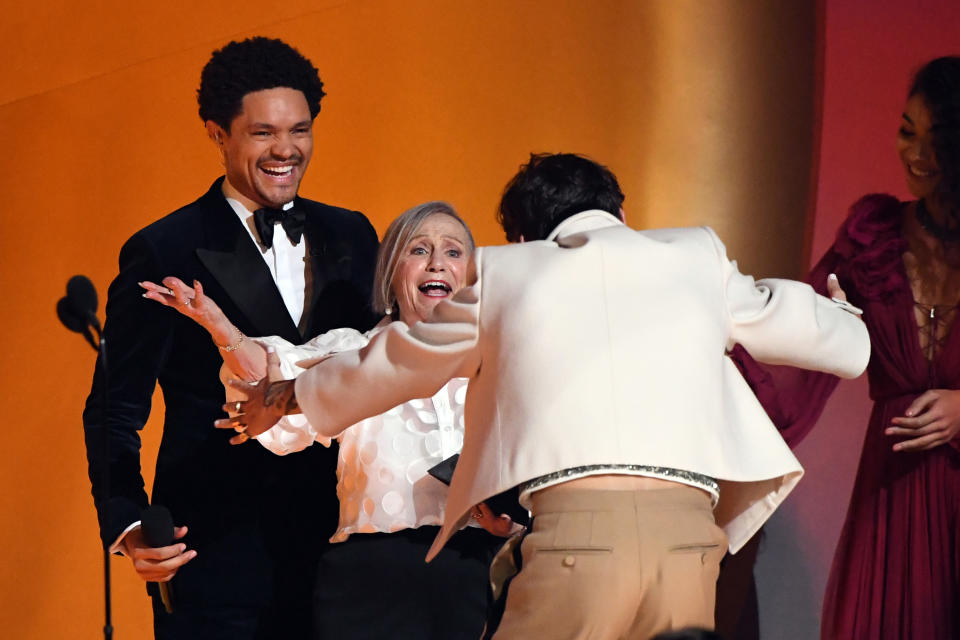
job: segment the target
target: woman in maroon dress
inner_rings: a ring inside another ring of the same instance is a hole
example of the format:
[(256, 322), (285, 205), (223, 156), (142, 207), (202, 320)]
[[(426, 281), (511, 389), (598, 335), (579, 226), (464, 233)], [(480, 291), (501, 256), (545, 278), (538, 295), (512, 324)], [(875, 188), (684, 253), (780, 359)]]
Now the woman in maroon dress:
[[(919, 638), (938, 639), (960, 638), (960, 361), (960, 336), (953, 329), (960, 300), (960, 56), (931, 60), (914, 78), (897, 137), (897, 148), (905, 169), (908, 189), (917, 200), (905, 203), (886, 195), (868, 195), (853, 205), (832, 246), (807, 279), (823, 293), (829, 274), (835, 273), (851, 302), (862, 308), (874, 348), (868, 370), (870, 395), (874, 402), (849, 509), (833, 562), (824, 602), (822, 637), (830, 640)], [(796, 442), (809, 430), (838, 381), (832, 377), (807, 372), (762, 369), (738, 350), (739, 364), (788, 442)]]

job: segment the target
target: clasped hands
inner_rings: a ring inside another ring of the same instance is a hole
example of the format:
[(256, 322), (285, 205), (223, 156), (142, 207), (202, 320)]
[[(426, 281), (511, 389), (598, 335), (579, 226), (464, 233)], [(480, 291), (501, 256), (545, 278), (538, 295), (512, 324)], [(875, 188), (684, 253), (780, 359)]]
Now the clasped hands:
[[(914, 400), (906, 410), (904, 416), (892, 418), (890, 426), (885, 429), (884, 435), (907, 438), (892, 445), (895, 452), (921, 451), (928, 450), (950, 442), (960, 431), (960, 391), (945, 389), (934, 389), (927, 391)], [(846, 296), (836, 278), (828, 278), (827, 287), (829, 296), (846, 300)]]
[(280, 362), (275, 350), (268, 346), (266, 350), (267, 368), (267, 376), (258, 382), (252, 383), (237, 379), (231, 379), (226, 383), (245, 396), (247, 400), (239, 400), (228, 402), (222, 406), (230, 417), (215, 421), (214, 426), (220, 429), (232, 429), (238, 433), (229, 440), (231, 444), (241, 444), (271, 428), (285, 415), (300, 413), (295, 394), (295, 380), (284, 380)]
[(892, 418), (892, 425), (885, 430), (885, 435), (910, 438), (893, 444), (893, 450), (898, 452), (911, 451), (924, 451), (947, 443), (955, 437), (960, 429), (960, 391), (945, 389), (935, 389), (927, 391), (914, 400), (906, 410), (903, 417)]

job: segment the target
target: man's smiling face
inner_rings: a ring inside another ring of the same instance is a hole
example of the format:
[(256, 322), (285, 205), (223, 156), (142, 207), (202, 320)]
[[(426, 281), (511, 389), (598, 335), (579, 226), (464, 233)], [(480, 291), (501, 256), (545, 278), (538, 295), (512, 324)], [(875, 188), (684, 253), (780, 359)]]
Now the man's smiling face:
[(212, 122), (208, 123), (208, 129), (222, 149), (227, 183), (224, 188), (226, 194), (239, 200), (251, 211), (264, 207), (278, 208), (293, 199), (311, 158), (313, 146), (312, 121), (308, 105), (302, 92), (289, 88), (279, 87), (249, 93), (244, 96), (241, 111), (230, 124), (228, 132)]

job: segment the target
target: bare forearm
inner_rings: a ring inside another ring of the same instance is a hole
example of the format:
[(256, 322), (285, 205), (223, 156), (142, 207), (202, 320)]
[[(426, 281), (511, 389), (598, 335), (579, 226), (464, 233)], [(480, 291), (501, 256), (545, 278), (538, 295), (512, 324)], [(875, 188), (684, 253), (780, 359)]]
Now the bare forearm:
[(266, 375), (265, 353), (259, 345), (249, 340), (230, 320), (215, 302), (204, 294), (202, 284), (196, 279), (192, 289), (175, 277), (169, 276), (163, 279), (163, 286), (147, 281), (138, 282), (140, 287), (146, 290), (145, 297), (170, 307), (194, 321), (206, 330), (217, 347), (229, 369), (236, 375), (245, 380), (258, 380)]
[(254, 381), (261, 379), (266, 375), (266, 355), (262, 346), (243, 335), (240, 331), (231, 324), (229, 332), (223, 331), (216, 333), (209, 329), (212, 338), (219, 348), (225, 364), (236, 375), (243, 380)]
[(270, 409), (278, 411), (283, 415), (298, 414), (301, 410), (298, 404), (295, 391), (295, 380), (285, 380), (271, 383), (265, 392), (264, 405)]

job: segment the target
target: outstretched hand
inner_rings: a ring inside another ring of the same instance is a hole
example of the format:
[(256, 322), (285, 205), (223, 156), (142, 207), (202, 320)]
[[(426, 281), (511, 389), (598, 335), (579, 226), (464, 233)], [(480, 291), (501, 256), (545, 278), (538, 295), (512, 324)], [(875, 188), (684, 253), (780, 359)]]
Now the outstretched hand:
[(827, 278), (826, 284), (827, 290), (827, 295), (841, 308), (847, 312), (857, 316), (862, 320), (862, 310), (849, 303), (845, 292), (840, 285), (836, 274), (832, 273)]
[(218, 305), (211, 299), (205, 295), (200, 281), (194, 280), (194, 287), (189, 287), (177, 277), (169, 276), (163, 279), (163, 285), (158, 285), (149, 281), (145, 281), (138, 283), (145, 291), (143, 297), (150, 299), (172, 308), (192, 319), (212, 332), (222, 326), (232, 326)]
[(280, 420), (284, 415), (300, 413), (295, 394), (295, 380), (284, 380), (280, 366), (279, 358), (272, 347), (267, 347), (267, 376), (255, 384), (236, 379), (229, 380), (228, 384), (247, 396), (247, 401), (240, 400), (226, 403), (223, 408), (231, 417), (215, 421), (215, 427), (222, 429), (233, 429), (239, 433), (230, 439), (231, 444), (240, 444), (268, 430)]
[(893, 451), (924, 451), (944, 444), (955, 438), (960, 430), (960, 390), (935, 389), (927, 391), (914, 400), (905, 412), (905, 416), (892, 418), (892, 426), (885, 430), (885, 435), (905, 437), (909, 438), (893, 445)]
[(832, 298), (838, 299), (843, 301), (847, 301), (847, 297), (840, 285), (836, 274), (831, 273), (827, 279), (827, 286), (828, 296)]

